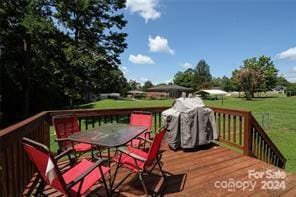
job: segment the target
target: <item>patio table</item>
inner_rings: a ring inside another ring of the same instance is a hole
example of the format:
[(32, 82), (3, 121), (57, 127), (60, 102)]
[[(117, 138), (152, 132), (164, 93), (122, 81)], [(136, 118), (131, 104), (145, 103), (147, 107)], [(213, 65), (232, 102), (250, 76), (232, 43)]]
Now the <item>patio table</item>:
[[(120, 146), (123, 146), (143, 133), (147, 130), (147, 128), (143, 126), (135, 126), (127, 124), (120, 124), (116, 123), (118, 124), (107, 124), (100, 126), (96, 128), (88, 129), (90, 130), (74, 133), (67, 138), (71, 141), (91, 144), (96, 146), (100, 146), (107, 147), (108, 153), (108, 164), (110, 168), (111, 162), (110, 149), (112, 148), (116, 148)], [(112, 187), (111, 178), (110, 181), (110, 190), (112, 194)], [(115, 179), (116, 175), (115, 173), (113, 179)], [(110, 175), (111, 173), (111, 168), (110, 170)]]
[(120, 146), (123, 146), (143, 133), (147, 130), (147, 128), (143, 126), (135, 126), (127, 124), (120, 124), (116, 123), (118, 124), (106, 124), (86, 131), (74, 133), (67, 138), (71, 141), (90, 144), (101, 147), (107, 147), (108, 153), (108, 164), (110, 168), (111, 159), (110, 152), (111, 147), (112, 148), (116, 148)]
[(95, 128), (90, 129), (86, 131), (74, 133), (68, 137), (69, 140), (82, 143), (86, 143), (94, 145), (108, 147), (108, 148), (117, 147), (124, 145), (133, 139), (134, 139), (143, 133), (147, 130), (147, 128), (143, 126), (134, 126), (126, 124), (108, 124)]

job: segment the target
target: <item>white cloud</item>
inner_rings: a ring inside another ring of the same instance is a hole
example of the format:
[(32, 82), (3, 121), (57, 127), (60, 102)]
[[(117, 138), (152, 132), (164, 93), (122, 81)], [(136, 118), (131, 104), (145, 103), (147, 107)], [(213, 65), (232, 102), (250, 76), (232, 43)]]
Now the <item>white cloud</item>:
[(173, 81), (172, 77), (171, 79), (166, 80), (165, 82), (166, 84), (174, 82)]
[(144, 18), (146, 23), (150, 20), (154, 20), (158, 18), (160, 18), (161, 14), (160, 12), (156, 10), (156, 8), (158, 5), (159, 0), (127, 0), (126, 4), (128, 9), (133, 13), (137, 12), (140, 16)]
[(139, 80), (142, 85), (147, 81), (150, 80), (148, 78), (144, 77), (140, 77)]
[(149, 50), (152, 52), (163, 52), (168, 53), (172, 55), (175, 53), (174, 50), (169, 47), (168, 40), (166, 38), (159, 36), (154, 37), (154, 38), (150, 36), (149, 35), (148, 42), (149, 40), (148, 47), (149, 45)]
[(186, 62), (180, 65), (182, 66), (182, 67), (186, 69), (191, 68), (194, 66), (190, 63)]
[(296, 47), (292, 47), (294, 48), (290, 48), (285, 51), (282, 52), (276, 55), (276, 59), (285, 59), (296, 60)]
[(129, 61), (135, 64), (155, 64), (155, 63), (152, 59), (151, 57), (139, 54), (137, 55), (129, 55)]
[(295, 66), (291, 68), (290, 72), (289, 72), (285, 74), (284, 75), (285, 78), (289, 81), (294, 83), (295, 81), (296, 83), (296, 66)]
[(296, 81), (296, 73), (292, 73), (294, 74), (286, 74), (285, 77), (289, 82), (295, 83)]

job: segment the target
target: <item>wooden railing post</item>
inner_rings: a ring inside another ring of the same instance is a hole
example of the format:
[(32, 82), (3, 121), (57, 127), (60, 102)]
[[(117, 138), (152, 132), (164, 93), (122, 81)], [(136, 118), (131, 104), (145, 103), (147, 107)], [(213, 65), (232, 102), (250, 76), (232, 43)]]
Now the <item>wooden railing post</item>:
[(252, 119), (251, 112), (247, 112), (245, 116), (244, 117), (244, 155), (249, 156), (251, 156), (251, 144), (252, 140), (251, 137), (251, 133), (252, 125), (251, 127), (252, 121), (251, 123)]

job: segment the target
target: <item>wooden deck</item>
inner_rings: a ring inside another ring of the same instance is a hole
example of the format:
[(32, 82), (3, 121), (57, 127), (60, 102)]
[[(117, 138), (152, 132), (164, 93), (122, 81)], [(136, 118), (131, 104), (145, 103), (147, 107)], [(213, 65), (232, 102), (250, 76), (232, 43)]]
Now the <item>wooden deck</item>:
[[(163, 156), (163, 168), (168, 174), (165, 186), (163, 189), (164, 196), (296, 196), (296, 174), (286, 174), (286, 178), (275, 178), (268, 179), (266, 173), (263, 179), (249, 178), (248, 175), (249, 170), (253, 170), (257, 172), (268, 172), (266, 171), (273, 172), (284, 171), (278, 168), (253, 158), (239, 154), (229, 149), (219, 146), (207, 146), (199, 150), (187, 152), (181, 151), (171, 151), (166, 144), (162, 144)], [(118, 189), (119, 193), (114, 196), (136, 196), (143, 195), (142, 187), (136, 175), (131, 175)], [(145, 181), (149, 189), (154, 191), (161, 190), (163, 185), (163, 181), (158, 174), (158, 167), (153, 172), (153, 176), (145, 177)], [(51, 196), (60, 196), (60, 194), (47, 187), (44, 193)], [(273, 190), (269, 189), (263, 190), (264, 184), (265, 181), (268, 187), (277, 186), (281, 183), (280, 187), (284, 187), (287, 189), (277, 189)], [(251, 181), (256, 184), (253, 190), (250, 187), (243, 190), (241, 186)], [(233, 187), (223, 188), (216, 188), (223, 186), (228, 182), (235, 181), (237, 188)], [(103, 189), (96, 189), (90, 196), (104, 195)], [(121, 169), (116, 180), (118, 180), (128, 172), (124, 169)]]

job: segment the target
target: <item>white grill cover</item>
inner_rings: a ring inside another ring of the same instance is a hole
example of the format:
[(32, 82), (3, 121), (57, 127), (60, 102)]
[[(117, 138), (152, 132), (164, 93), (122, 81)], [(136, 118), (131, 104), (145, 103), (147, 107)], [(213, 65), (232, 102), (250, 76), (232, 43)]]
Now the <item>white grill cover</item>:
[(180, 98), (176, 99), (171, 108), (162, 112), (162, 117), (163, 125), (167, 126), (169, 130), (166, 134), (166, 139), (170, 147), (174, 149), (181, 148), (194, 148), (200, 145), (208, 144), (212, 140), (218, 138), (218, 134), (215, 122), (214, 112), (210, 108), (206, 108), (203, 102), (198, 96), (194, 98)]

